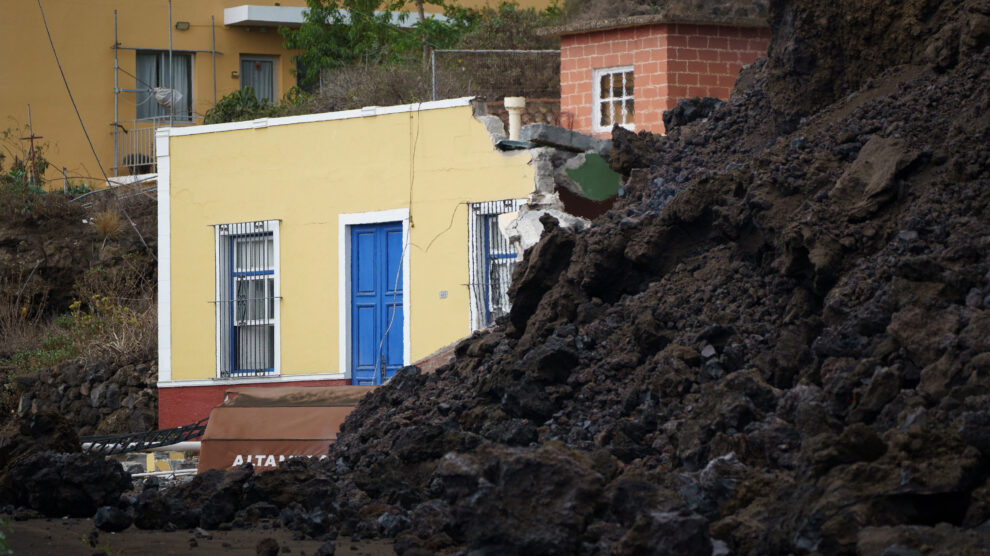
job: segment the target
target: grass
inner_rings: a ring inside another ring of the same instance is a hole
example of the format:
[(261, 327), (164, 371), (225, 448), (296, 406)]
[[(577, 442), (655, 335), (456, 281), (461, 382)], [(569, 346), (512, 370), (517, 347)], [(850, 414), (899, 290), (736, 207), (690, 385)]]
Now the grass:
[(143, 255), (127, 254), (113, 267), (94, 267), (83, 272), (77, 279), (74, 289), (76, 299), (64, 313), (47, 317), (43, 301), (32, 306), (14, 295), (14, 288), (0, 284), (0, 337), (5, 339), (0, 356), (0, 412), (12, 411), (20, 394), (16, 387), (16, 378), (73, 361), (89, 364), (98, 362), (112, 365), (153, 359), (157, 349), (157, 317), (154, 293), (154, 277), (146, 275), (147, 263)]
[(91, 220), (98, 234), (104, 241), (117, 236), (123, 231), (123, 226), (121, 214), (117, 208), (107, 208), (96, 213)]

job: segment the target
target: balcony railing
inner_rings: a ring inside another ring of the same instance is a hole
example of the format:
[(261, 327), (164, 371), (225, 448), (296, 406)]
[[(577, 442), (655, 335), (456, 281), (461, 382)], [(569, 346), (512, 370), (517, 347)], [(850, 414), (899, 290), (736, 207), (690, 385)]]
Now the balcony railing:
[(152, 173), (157, 172), (156, 164), (155, 135), (156, 130), (160, 128), (194, 125), (201, 123), (200, 119), (174, 119), (170, 125), (168, 116), (117, 122), (114, 126), (114, 156), (113, 175), (120, 175), (129, 174), (134, 175)]

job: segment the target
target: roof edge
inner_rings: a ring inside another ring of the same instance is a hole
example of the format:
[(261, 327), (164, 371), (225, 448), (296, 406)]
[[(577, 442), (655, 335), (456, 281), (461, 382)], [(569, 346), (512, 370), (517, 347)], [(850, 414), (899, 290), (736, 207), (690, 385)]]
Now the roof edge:
[(256, 129), (301, 123), (308, 123), (369, 117), (400, 113), (425, 111), (448, 108), (471, 106), (471, 102), (477, 97), (469, 96), (458, 98), (382, 107), (378, 106), (370, 106), (351, 110), (259, 119), (225, 123), (165, 128), (161, 129), (157, 132), (172, 137), (213, 133), (237, 130)]
[(667, 24), (687, 24), (728, 26), (752, 28), (769, 28), (769, 24), (764, 16), (702, 15), (660, 13), (604, 19), (580, 21), (561, 25), (546, 27), (537, 30), (537, 34), (541, 36), (558, 36), (572, 34), (578, 34), (646, 25)]

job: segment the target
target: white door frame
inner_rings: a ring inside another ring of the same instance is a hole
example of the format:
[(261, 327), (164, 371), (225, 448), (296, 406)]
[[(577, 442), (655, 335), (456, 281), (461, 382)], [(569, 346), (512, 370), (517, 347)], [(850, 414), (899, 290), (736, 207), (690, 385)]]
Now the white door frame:
[(351, 254), (350, 227), (357, 225), (393, 222), (402, 222), (403, 308), (403, 365), (410, 365), (410, 271), (409, 208), (344, 214), (338, 214), (338, 285), (339, 341), (339, 372), (351, 380), (351, 270), (350, 266)]

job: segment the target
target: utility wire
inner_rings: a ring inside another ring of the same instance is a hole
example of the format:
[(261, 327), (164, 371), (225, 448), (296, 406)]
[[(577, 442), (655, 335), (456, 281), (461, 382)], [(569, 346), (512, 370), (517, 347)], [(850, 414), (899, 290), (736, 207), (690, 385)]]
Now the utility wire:
[[(411, 243), (412, 228), (414, 228), (412, 204), (415, 173), (415, 159), (418, 143), (421, 118), (422, 103), (418, 103), (415, 113), (416, 120), (415, 135), (413, 135), (412, 119), (415, 112), (410, 111), (410, 127), (409, 131), (410, 137), (409, 193), (409, 223), (406, 237), (400, 257), (400, 263), (394, 280), (392, 302), (392, 309), (388, 324), (380, 339), (378, 350), (379, 360), (383, 361), (381, 372), (382, 381), (385, 382), (384, 353), (384, 342), (391, 330), (395, 319), (396, 305), (399, 281), (404, 265), (405, 255)], [(404, 290), (403, 295), (409, 295)], [(406, 301), (404, 298), (403, 309)]]
[[(42, 4), (41, 0), (37, 0), (42, 19), (51, 48), (68, 95), (87, 142), (106, 183), (111, 183), (96, 152), (73, 96), (55, 47)], [(111, 188), (111, 193), (115, 199), (119, 209), (126, 219), (151, 257), (157, 262), (157, 257), (153, 250), (150, 248), (134, 222), (126, 211), (115, 192)]]

